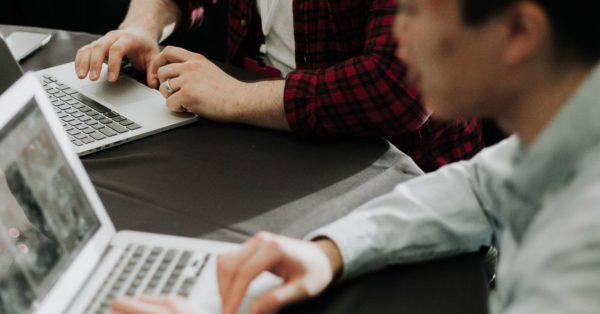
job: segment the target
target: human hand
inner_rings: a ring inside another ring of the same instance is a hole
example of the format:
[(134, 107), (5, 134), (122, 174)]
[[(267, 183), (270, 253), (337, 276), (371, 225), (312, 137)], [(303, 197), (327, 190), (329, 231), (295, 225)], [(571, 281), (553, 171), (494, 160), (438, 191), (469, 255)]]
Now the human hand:
[(326, 239), (315, 242), (308, 242), (267, 233), (262, 231), (245, 243), (239, 250), (219, 256), (217, 264), (217, 275), (222, 302), (222, 309), (224, 314), (235, 314), (252, 280), (265, 271), (269, 271), (281, 277), (285, 281), (283, 285), (270, 291), (255, 300), (251, 306), (250, 313), (274, 313), (285, 305), (315, 296), (324, 290), (333, 280), (342, 267), (341, 257), (334, 243)]
[(117, 314), (186, 314), (206, 314), (209, 312), (206, 312), (201, 309), (195, 309), (184, 299), (180, 297), (168, 296), (161, 296), (157, 297), (151, 296), (142, 296), (135, 298), (119, 298), (114, 300), (111, 305), (112, 313)]
[[(150, 63), (159, 52), (159, 47), (157, 41), (152, 34), (141, 29), (131, 29), (111, 31), (99, 39), (79, 49), (75, 59), (75, 68), (78, 78), (83, 79), (89, 74), (90, 80), (94, 81), (99, 78), (104, 60), (108, 58), (108, 67), (107, 80), (113, 82), (117, 80), (121, 67), (122, 60), (126, 56), (131, 64), (138, 70), (145, 71), (149, 67)], [(151, 82), (150, 77), (147, 72), (148, 84), (156, 86), (157, 82)]]
[[(157, 79), (161, 83), (159, 90), (167, 99), (166, 103), (169, 109), (176, 112), (188, 111), (213, 120), (225, 122), (236, 121), (241, 111), (241, 105), (243, 101), (246, 84), (228, 75), (203, 55), (191, 52), (181, 48), (168, 46), (153, 61), (149, 72), (153, 80)], [(172, 91), (166, 87), (167, 80)]]

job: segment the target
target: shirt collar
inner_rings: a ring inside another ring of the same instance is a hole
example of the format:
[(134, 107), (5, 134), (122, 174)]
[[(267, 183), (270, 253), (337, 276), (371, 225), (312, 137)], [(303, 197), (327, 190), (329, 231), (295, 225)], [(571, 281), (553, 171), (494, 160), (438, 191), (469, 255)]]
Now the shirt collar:
[(558, 190), (568, 183), (575, 173), (579, 161), (585, 156), (586, 152), (598, 144), (600, 137), (600, 124), (598, 120), (600, 116), (600, 66), (596, 66), (588, 77), (571, 97), (553, 120), (548, 124), (529, 148), (525, 148), (521, 144), (520, 151), (515, 155), (514, 164), (514, 173), (506, 182), (509, 189), (519, 196), (520, 200), (529, 210), (520, 209), (520, 214), (513, 216), (517, 220), (512, 222), (517, 230), (524, 231), (532, 217), (537, 211), (531, 208), (538, 208), (541, 201), (545, 196)]

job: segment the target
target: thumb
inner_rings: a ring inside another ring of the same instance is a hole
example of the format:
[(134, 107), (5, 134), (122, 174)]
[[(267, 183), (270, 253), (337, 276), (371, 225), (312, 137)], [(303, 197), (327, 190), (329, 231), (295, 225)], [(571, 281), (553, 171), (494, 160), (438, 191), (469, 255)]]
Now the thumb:
[(252, 314), (257, 314), (274, 313), (278, 311), (284, 306), (310, 297), (306, 289), (301, 280), (296, 280), (274, 289), (258, 298), (252, 305), (250, 312)]
[(156, 89), (159, 87), (160, 83), (156, 72), (157, 70), (154, 64), (154, 60), (152, 58), (146, 65), (146, 75), (147, 83), (151, 88), (155, 88)]

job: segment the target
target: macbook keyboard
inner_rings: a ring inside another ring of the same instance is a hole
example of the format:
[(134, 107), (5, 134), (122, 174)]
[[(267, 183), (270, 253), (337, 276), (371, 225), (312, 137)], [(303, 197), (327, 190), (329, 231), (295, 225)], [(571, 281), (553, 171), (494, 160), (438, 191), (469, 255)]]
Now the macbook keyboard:
[(208, 262), (210, 255), (196, 252), (160, 247), (150, 247), (143, 245), (136, 245), (130, 244), (119, 258), (95, 296), (90, 302), (84, 313), (94, 314), (109, 313), (111, 300), (118, 296), (136, 296), (144, 294), (152, 295), (171, 294), (176, 294), (184, 297), (188, 296)]
[(52, 76), (46, 75), (42, 75), (42, 84), (58, 116), (72, 143), (77, 146), (87, 144), (133, 130), (141, 128), (140, 125), (69, 87)]

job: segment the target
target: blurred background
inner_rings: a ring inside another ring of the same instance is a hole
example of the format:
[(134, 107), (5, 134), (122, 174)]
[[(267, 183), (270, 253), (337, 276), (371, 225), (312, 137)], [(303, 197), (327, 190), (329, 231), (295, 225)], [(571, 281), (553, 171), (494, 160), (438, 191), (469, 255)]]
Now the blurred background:
[[(64, 30), (85, 32), (95, 34), (104, 34), (109, 31), (117, 28), (127, 12), (130, 0), (0, 0), (0, 24), (6, 24), (44, 27)], [(227, 1), (218, 1), (211, 15), (206, 17), (202, 27), (198, 27), (191, 30), (194, 34), (193, 36), (182, 36), (178, 33), (173, 34), (164, 45), (177, 45), (195, 51), (201, 52), (210, 58), (222, 61), (225, 59), (227, 11)]]

